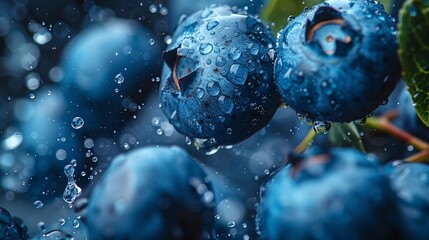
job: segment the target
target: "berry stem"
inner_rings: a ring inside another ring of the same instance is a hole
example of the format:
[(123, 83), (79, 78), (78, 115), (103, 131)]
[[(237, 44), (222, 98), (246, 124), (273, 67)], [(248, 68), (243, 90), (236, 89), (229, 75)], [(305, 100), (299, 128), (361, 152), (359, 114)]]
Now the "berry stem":
[(318, 134), (312, 129), (311, 128), (305, 137), (295, 149), (294, 151), (297, 153), (301, 153), (305, 151), (311, 143), (317, 136)]
[(429, 149), (427, 149), (422, 151), (421, 151), (405, 159), (406, 162), (414, 162), (429, 163)]
[(397, 127), (393, 124), (391, 123), (387, 117), (372, 117), (367, 120), (365, 125), (371, 128), (376, 130), (380, 130), (389, 134), (415, 147), (416, 149), (421, 150), (425, 150), (429, 149), (429, 143), (428, 143), (417, 137)]

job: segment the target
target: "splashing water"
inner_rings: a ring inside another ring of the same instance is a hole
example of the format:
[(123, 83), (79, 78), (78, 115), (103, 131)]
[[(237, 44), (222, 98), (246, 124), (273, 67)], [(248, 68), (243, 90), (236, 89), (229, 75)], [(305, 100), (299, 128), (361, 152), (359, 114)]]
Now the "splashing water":
[(67, 185), (63, 194), (63, 198), (66, 203), (71, 204), (74, 202), (76, 198), (80, 196), (81, 192), (81, 188), (76, 185), (73, 175), (75, 170), (73, 166), (69, 164), (64, 167), (64, 171), (67, 177), (68, 181)]

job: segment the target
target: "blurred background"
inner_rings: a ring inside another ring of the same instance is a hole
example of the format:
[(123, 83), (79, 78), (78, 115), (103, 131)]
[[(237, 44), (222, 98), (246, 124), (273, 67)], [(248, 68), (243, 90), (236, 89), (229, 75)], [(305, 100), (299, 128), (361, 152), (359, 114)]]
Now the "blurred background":
[[(147, 145), (178, 145), (184, 148), (203, 165), (214, 182), (217, 206), (216, 231), (220, 238), (254, 239), (256, 235), (254, 220), (256, 204), (259, 200), (259, 187), (273, 171), (284, 164), (285, 157), (305, 136), (310, 128), (298, 118), (293, 110), (284, 108), (279, 109), (269, 125), (244, 142), (209, 152), (196, 150), (189, 139), (177, 132), (159, 108), (158, 90), (162, 68), (162, 52), (171, 41), (174, 30), (182, 14), (190, 14), (214, 3), (225, 3), (245, 9), (252, 14), (262, 14), (269, 1), (259, 0), (172, 0), (168, 1), (154, 0), (0, 0), (0, 205), (25, 221), (32, 239), (40, 239), (47, 231), (60, 230), (64, 235), (84, 239), (86, 232), (82, 217), (82, 208), (75, 207), (70, 208), (62, 198), (68, 180), (63, 168), (70, 163), (76, 168), (73, 177), (83, 194), (76, 200), (84, 205), (94, 186), (113, 158), (119, 154)], [(286, 25), (288, 16), (299, 14), (304, 8), (320, 1), (285, 0), (284, 18), (276, 21)], [(271, 25), (277, 30), (285, 26)], [(322, 136), (318, 141), (323, 142)]]

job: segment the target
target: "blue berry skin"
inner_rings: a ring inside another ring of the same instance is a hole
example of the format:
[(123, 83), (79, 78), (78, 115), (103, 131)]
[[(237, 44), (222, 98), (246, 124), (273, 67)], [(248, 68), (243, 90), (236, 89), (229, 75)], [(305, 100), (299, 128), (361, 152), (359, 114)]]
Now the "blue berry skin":
[(153, 42), (153, 36), (149, 30), (131, 20), (112, 19), (103, 23), (95, 24), (80, 32), (65, 48), (62, 54), (61, 67), (65, 73), (61, 84), (65, 91), (69, 93), (70, 105), (81, 106), (83, 114), (95, 120), (87, 123), (94, 125), (94, 130), (100, 130), (110, 128), (121, 126), (124, 120), (131, 119), (139, 104), (143, 102), (147, 94), (151, 92), (154, 83), (151, 79), (156, 71), (160, 71), (162, 64), (161, 60), (157, 61), (161, 53), (158, 42)]
[(183, 149), (176, 147), (145, 147), (116, 157), (107, 171), (95, 188), (88, 205), (88, 227), (91, 239), (142, 239), (146, 240), (157, 239), (211, 239), (214, 225), (214, 196), (210, 181), (203, 169)]
[(323, 2), (305, 11), (290, 22), (287, 27), (279, 33), (277, 49), (277, 58), (275, 62), (275, 78), (279, 91), (285, 102), (300, 114), (320, 121), (347, 122), (364, 118), (379, 106), (386, 100), (398, 82), (400, 75), (400, 69), (397, 54), (396, 26), (391, 17), (385, 12), (383, 7), (380, 3), (369, 0), (333, 0)]
[(396, 196), (396, 202), (399, 207), (400, 222), (397, 226), (401, 234), (399, 239), (403, 239), (424, 240), (428, 238), (429, 234), (429, 194), (429, 165), (418, 163), (411, 163), (393, 162), (393, 164), (388, 165), (386, 168), (390, 178), (392, 188)]
[(170, 25), (174, 27), (178, 25), (177, 24), (182, 15), (189, 15), (194, 13), (197, 11), (204, 9), (204, 8), (213, 4), (227, 4), (234, 8), (247, 9), (246, 11), (251, 14), (258, 14), (262, 8), (263, 4), (264, 4), (265, 0), (255, 0), (251, 1), (247, 0), (237, 0), (233, 1), (229, 0), (206, 0), (202, 1), (182, 0), (176, 0), (172, 1), (169, 1), (168, 4), (169, 13), (168, 14), (170, 21)]
[(252, 135), (264, 126), (272, 117), (280, 103), (280, 98), (274, 83), (272, 69), (274, 38), (270, 30), (257, 19), (234, 10), (226, 6), (220, 6), (205, 9), (195, 13), (181, 22), (173, 36), (173, 41), (164, 53), (165, 64), (163, 69), (160, 98), (164, 114), (168, 117), (170, 122), (179, 132), (192, 138), (211, 139), (211, 145), (228, 145), (240, 142)]
[(393, 194), (390, 188), (389, 181), (380, 168), (378, 159), (371, 155), (365, 155), (352, 149), (342, 149), (338, 148), (325, 152), (316, 149), (307, 153), (293, 164), (285, 167), (275, 174), (261, 189), (261, 201), (258, 211), (258, 228), (262, 239), (277, 240), (283, 239), (306, 240), (345, 239), (349, 240), (354, 239), (389, 239), (387, 235), (390, 230), (391, 213), (394, 213)]
[(29, 240), (30, 238), (27, 232), (27, 228), (24, 224), (22, 220), (20, 218), (12, 217), (9, 212), (5, 209), (1, 207), (0, 208), (0, 239), (5, 240)]

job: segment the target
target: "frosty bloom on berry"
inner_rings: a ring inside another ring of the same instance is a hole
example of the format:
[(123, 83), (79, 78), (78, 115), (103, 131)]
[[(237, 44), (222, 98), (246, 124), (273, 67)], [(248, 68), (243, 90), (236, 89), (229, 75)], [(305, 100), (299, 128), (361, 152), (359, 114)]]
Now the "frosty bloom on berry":
[(247, 15), (243, 12), (236, 11), (226, 6), (219, 7), (207, 8), (192, 15), (180, 23), (173, 37), (173, 41), (164, 54), (165, 65), (164, 65), (160, 95), (163, 112), (178, 131), (194, 139), (203, 139), (203, 146), (209, 141), (211, 146), (233, 144), (244, 140), (266, 125), (273, 115), (281, 101), (274, 83), (272, 70), (273, 66), (275, 40), (270, 30), (256, 18)]
[(398, 82), (400, 75), (400, 69), (397, 54), (396, 26), (393, 20), (384, 10), (382, 5), (373, 1), (352, 0), (348, 1), (333, 0), (321, 3), (307, 10), (291, 21), (289, 25), (280, 32), (277, 45), (277, 58), (275, 62), (275, 78), (279, 91), (285, 102), (300, 114), (311, 119), (326, 122), (348, 122), (363, 119), (386, 100)]

